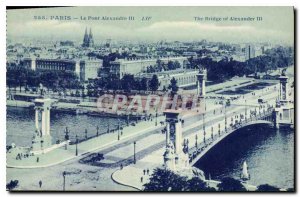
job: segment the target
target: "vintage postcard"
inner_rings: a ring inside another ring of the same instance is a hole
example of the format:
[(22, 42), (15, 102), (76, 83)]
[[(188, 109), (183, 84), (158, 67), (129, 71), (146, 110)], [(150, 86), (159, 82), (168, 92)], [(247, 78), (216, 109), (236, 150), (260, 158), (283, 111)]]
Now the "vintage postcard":
[(21, 8), (7, 7), (6, 86), (6, 174), (7, 191), (83, 191), (218, 192), (232, 192), (265, 191), (295, 192), (295, 146), (294, 133), (295, 129), (294, 94), (295, 77), (294, 66), (294, 7), (69, 7)]

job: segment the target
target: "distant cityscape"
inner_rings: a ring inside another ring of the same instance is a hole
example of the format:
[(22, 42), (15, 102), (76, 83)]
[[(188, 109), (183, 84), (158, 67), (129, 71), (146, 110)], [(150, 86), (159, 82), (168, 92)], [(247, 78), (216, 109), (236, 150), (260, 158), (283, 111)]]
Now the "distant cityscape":
[(25, 44), (15, 43), (8, 41), (7, 50), (7, 67), (21, 66), (28, 69), (37, 70), (69, 71), (77, 74), (81, 82), (87, 82), (98, 77), (116, 77), (120, 79), (127, 74), (132, 74), (137, 78), (151, 78), (153, 74), (159, 73), (160, 86), (160, 90), (167, 88), (166, 82), (175, 77), (180, 87), (188, 86), (195, 83), (196, 79), (196, 73), (194, 69), (198, 69), (191, 65), (192, 60), (209, 58), (213, 61), (218, 62), (225, 60), (243, 62), (259, 56), (264, 56), (268, 50), (275, 48), (280, 46), (265, 43), (259, 44), (249, 44), (245, 43), (239, 44), (230, 44), (219, 42), (210, 42), (206, 40), (202, 40), (198, 42), (182, 42), (176, 41), (172, 42), (164, 41), (148, 44), (129, 44), (127, 45), (119, 44), (111, 39), (107, 39), (104, 44), (100, 45), (94, 42), (92, 28), (86, 28), (83, 36), (82, 43), (78, 44), (72, 41), (66, 40), (46, 43), (45, 41), (40, 43), (38, 42)]

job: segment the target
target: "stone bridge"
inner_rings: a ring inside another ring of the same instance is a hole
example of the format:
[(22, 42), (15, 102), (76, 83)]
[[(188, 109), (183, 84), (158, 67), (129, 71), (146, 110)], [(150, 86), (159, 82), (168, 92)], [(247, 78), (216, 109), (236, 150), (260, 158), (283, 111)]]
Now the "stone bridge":
[(274, 124), (273, 111), (272, 107), (268, 109), (268, 110), (259, 114), (251, 116), (251, 117), (241, 121), (229, 127), (225, 130), (221, 131), (217, 137), (211, 138), (204, 141), (206, 142), (202, 142), (196, 146), (191, 147), (188, 151), (189, 153), (189, 164), (192, 166), (208, 152), (208, 151), (222, 140), (232, 133), (240, 129), (241, 128), (251, 125), (258, 124)]

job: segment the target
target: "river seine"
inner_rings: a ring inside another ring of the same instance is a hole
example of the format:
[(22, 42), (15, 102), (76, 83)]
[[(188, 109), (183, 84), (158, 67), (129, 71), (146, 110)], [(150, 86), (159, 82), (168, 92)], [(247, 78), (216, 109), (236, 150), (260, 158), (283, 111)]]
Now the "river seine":
[[(75, 141), (75, 135), (78, 135), (79, 139), (85, 139), (85, 129), (87, 129), (87, 133), (88, 137), (96, 135), (97, 131), (97, 125), (99, 128), (99, 134), (107, 132), (108, 128), (112, 129), (116, 129), (118, 125), (118, 118), (113, 118), (92, 116), (82, 115), (75, 115), (63, 113), (55, 112), (51, 111), (51, 115), (50, 120), (52, 140), (54, 144), (58, 140), (64, 140), (66, 125), (70, 131), (69, 137), (71, 141)], [(35, 111), (32, 109), (9, 107), (7, 109), (7, 145), (14, 143), (18, 146), (30, 146), (31, 142), (35, 129)], [(126, 120), (120, 118), (120, 126), (127, 125)]]

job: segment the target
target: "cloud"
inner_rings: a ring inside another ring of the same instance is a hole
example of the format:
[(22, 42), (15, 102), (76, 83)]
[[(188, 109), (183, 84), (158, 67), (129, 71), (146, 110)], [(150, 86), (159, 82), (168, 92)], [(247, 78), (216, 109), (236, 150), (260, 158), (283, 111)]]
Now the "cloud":
[(247, 24), (239, 25), (241, 24), (225, 24), (220, 22), (210, 23), (183, 21), (167, 21), (155, 22), (147, 26), (134, 26), (126, 27), (113, 23), (102, 24), (104, 23), (85, 23), (73, 21), (54, 21), (30, 21), (23, 23), (16, 23), (12, 22), (8, 23), (8, 36), (36, 36), (40, 37), (55, 36), (58, 38), (71, 39), (82, 39), (86, 27), (92, 27), (95, 40), (98, 41), (104, 40), (108, 38), (116, 39), (139, 40), (151, 40), (155, 41), (164, 39), (171, 40), (175, 40), (188, 41), (206, 39), (213, 41), (242, 42), (270, 42), (286, 40), (293, 40), (292, 35), (293, 31), (290, 34), (265, 28)]
[(253, 29), (253, 27), (249, 26), (237, 26), (230, 25), (232, 26), (225, 25), (207, 24), (195, 22), (180, 21), (176, 22), (164, 21), (162, 22), (160, 22), (154, 23), (148, 27), (142, 28), (138, 31), (147, 31), (166, 30), (171, 29), (194, 30), (213, 31), (234, 31), (238, 30), (239, 31), (241, 30), (248, 31)]

